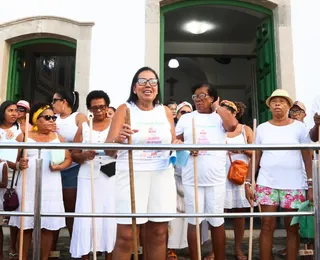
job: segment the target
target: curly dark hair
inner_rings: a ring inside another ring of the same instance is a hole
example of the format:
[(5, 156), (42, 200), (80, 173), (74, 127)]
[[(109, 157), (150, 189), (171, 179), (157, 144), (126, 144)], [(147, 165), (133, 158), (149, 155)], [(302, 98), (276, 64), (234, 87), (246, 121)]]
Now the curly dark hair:
[(236, 118), (239, 120), (242, 118), (245, 112), (246, 105), (244, 103), (240, 102), (234, 102), (235, 106), (236, 104), (237, 110)]

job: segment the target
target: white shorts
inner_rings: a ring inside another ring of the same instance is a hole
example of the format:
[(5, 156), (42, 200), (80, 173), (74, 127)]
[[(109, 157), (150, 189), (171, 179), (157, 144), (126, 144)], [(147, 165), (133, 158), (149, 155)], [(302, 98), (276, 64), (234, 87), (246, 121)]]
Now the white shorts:
[[(136, 207), (136, 213), (163, 213), (176, 214), (176, 189), (174, 175), (174, 168), (169, 168), (161, 171), (135, 171), (134, 174), (135, 201)], [(129, 171), (116, 171), (116, 213), (131, 213), (130, 187), (129, 176)], [(136, 218), (137, 224), (143, 224), (148, 221), (157, 222), (166, 222), (171, 220), (174, 218)], [(131, 218), (117, 218), (117, 224), (131, 224), (132, 222)]]
[[(225, 184), (215, 186), (204, 186), (198, 187), (198, 205), (199, 213), (224, 213), (225, 188)], [(195, 203), (194, 186), (188, 185), (184, 185), (184, 196), (186, 209), (186, 213), (190, 214), (195, 213)], [(199, 218), (200, 223), (206, 219), (212, 227), (217, 227), (221, 226), (224, 222), (224, 218)], [(188, 218), (187, 220), (189, 224), (196, 225), (196, 218)]]

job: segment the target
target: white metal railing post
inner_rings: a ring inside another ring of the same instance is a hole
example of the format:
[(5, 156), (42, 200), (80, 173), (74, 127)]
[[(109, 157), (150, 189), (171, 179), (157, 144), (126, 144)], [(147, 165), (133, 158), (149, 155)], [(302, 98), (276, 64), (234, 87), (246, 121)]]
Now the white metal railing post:
[(38, 157), (36, 160), (36, 170), (35, 187), (34, 208), (34, 222), (33, 241), (33, 260), (40, 260), (41, 254), (41, 201), (42, 179), (42, 164), (41, 151), (39, 148), (38, 153)]
[(320, 181), (318, 169), (319, 164), (318, 160), (313, 160), (313, 165), (312, 163), (313, 169), (313, 190), (314, 210), (314, 252), (315, 260), (320, 260), (320, 193)]

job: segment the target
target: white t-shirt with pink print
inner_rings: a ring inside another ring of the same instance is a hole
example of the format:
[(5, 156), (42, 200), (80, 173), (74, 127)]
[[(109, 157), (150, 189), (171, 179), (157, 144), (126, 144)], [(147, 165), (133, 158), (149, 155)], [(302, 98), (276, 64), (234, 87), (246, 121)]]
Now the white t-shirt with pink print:
[[(176, 136), (183, 134), (184, 138), (184, 143), (189, 144), (193, 144), (193, 128), (192, 123), (194, 117), (195, 119), (195, 128), (197, 144), (226, 144), (226, 132), (223, 127), (221, 118), (217, 113), (205, 114), (201, 114), (196, 111), (183, 115), (178, 122), (176, 126)], [(199, 151), (199, 154), (197, 158), (198, 184), (200, 186), (213, 186), (225, 184), (226, 178), (226, 151), (215, 151)], [(186, 166), (182, 168), (182, 181), (184, 185), (194, 185), (194, 167), (193, 156), (190, 156)]]

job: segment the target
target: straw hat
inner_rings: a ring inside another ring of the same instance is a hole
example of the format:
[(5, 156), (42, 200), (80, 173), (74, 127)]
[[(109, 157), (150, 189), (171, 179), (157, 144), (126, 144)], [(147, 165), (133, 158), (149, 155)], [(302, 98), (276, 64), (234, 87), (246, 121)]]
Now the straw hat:
[(294, 103), (292, 99), (290, 97), (287, 91), (282, 89), (276, 89), (272, 94), (266, 101), (267, 106), (270, 107), (270, 102), (272, 98), (277, 97), (281, 97), (287, 99), (288, 103), (289, 101), (290, 108), (292, 107)]

